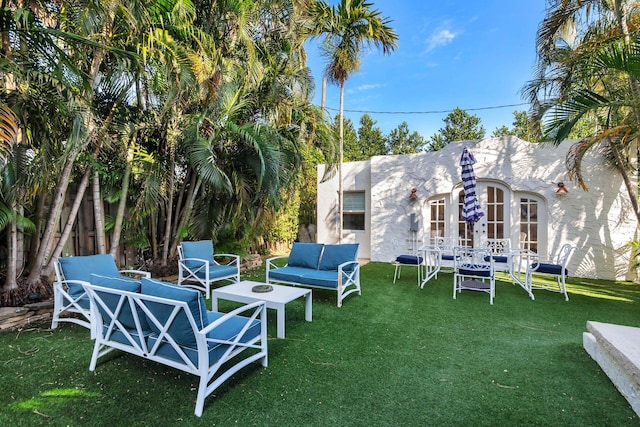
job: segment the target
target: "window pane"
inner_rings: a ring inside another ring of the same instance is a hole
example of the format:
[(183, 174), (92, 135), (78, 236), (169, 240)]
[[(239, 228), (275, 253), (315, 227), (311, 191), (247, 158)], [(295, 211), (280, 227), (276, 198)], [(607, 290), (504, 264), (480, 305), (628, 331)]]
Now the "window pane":
[(344, 229), (353, 230), (365, 230), (365, 217), (364, 213), (343, 213), (343, 225)]
[(365, 212), (365, 192), (343, 192), (343, 201), (344, 207), (343, 211), (356, 211)]

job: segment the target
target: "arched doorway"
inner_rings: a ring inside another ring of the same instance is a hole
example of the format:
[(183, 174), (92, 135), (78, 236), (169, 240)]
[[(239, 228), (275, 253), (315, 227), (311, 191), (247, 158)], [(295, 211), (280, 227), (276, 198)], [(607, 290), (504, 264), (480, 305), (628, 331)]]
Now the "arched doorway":
[(547, 223), (544, 199), (539, 195), (515, 192), (505, 183), (496, 181), (484, 180), (477, 180), (477, 194), (484, 215), (477, 223), (470, 225), (462, 219), (462, 208), (464, 196), (464, 190), (460, 184), (456, 185), (451, 193), (433, 196), (426, 201), (423, 212), (425, 220), (425, 236), (432, 238), (438, 236), (460, 237), (462, 244), (468, 246), (479, 246), (484, 239), (495, 239), (510, 238), (513, 246), (538, 252), (542, 248), (546, 247), (546, 231)]

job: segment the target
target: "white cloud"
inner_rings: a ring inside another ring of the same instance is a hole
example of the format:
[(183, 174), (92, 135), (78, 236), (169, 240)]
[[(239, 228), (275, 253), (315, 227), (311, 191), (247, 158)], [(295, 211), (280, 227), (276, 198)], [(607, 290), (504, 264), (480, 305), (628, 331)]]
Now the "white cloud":
[(427, 53), (433, 50), (438, 47), (447, 45), (451, 43), (457, 35), (448, 29), (441, 29), (431, 35), (426, 41), (427, 46), (423, 53)]
[(347, 90), (347, 93), (352, 94), (358, 92), (359, 92), (376, 89), (386, 86), (383, 84), (364, 84), (355, 88)]

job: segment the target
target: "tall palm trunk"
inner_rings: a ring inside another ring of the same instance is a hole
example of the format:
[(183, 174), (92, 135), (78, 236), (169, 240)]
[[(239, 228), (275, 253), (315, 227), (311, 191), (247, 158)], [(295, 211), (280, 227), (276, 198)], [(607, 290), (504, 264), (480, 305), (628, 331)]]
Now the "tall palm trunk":
[(92, 169), (90, 165), (85, 171), (77, 189), (76, 195), (66, 222), (56, 246), (52, 252), (48, 262), (42, 272), (44, 275), (48, 275), (52, 272), (55, 259), (60, 256), (65, 245), (73, 229), (73, 226), (77, 217), (77, 214), (83, 201), (84, 197), (91, 173)]
[(122, 189), (114, 225), (110, 250), (110, 254), (117, 260), (117, 256), (120, 248), (120, 240), (124, 221), (124, 217), (127, 204), (128, 191), (132, 166), (132, 159), (127, 159), (126, 166), (122, 184)]
[[(638, 221), (638, 228), (640, 228), (640, 208), (638, 202), (638, 186), (634, 187), (631, 183), (628, 175), (624, 169), (620, 152), (610, 139), (609, 144), (616, 158), (616, 164), (622, 175), (633, 207)], [(627, 20), (629, 13), (624, 0), (614, 0), (614, 9), (620, 32), (624, 35), (625, 47), (629, 48), (631, 41)], [(629, 75), (627, 77), (629, 82), (634, 100), (633, 109), (636, 119), (636, 123), (640, 126), (640, 87), (637, 80), (633, 77)], [(637, 140), (638, 146), (640, 146), (640, 140)], [(640, 158), (640, 152), (637, 152), (638, 158)]]
[(344, 104), (344, 80), (340, 82), (340, 94), (339, 117), (339, 189), (338, 212), (339, 216), (338, 237), (338, 243), (342, 243), (343, 235), (343, 168), (344, 128), (344, 122), (343, 118)]
[(169, 246), (171, 240), (171, 230), (173, 211), (173, 196), (174, 194), (173, 189), (175, 177), (175, 160), (173, 154), (171, 154), (168, 188), (168, 194), (166, 211), (166, 215), (164, 237), (161, 265), (166, 266), (168, 262)]
[(7, 233), (7, 242), (8, 252), (7, 263), (6, 278), (3, 287), (4, 290), (10, 290), (18, 288), (17, 281), (17, 256), (18, 258), (17, 249), (17, 224), (16, 220), (12, 220), (9, 225), (9, 233)]
[(76, 157), (82, 149), (84, 144), (78, 144), (71, 149), (65, 160), (65, 164), (56, 187), (49, 211), (49, 215), (34, 263), (27, 279), (28, 285), (35, 285), (40, 279), (43, 269), (47, 262), (53, 240), (62, 211), (62, 208), (67, 190), (71, 179), (71, 175)]
[(175, 251), (177, 251), (177, 246), (179, 243), (179, 239), (180, 237), (177, 231), (187, 225), (190, 219), (193, 208), (195, 201), (197, 195), (201, 184), (201, 180), (197, 178), (197, 176), (194, 172), (191, 176), (189, 191), (186, 198), (185, 206), (180, 219), (174, 231), (174, 240), (171, 246), (170, 256), (175, 256)]
[(95, 225), (96, 249), (99, 254), (106, 254), (106, 241), (104, 221), (104, 213), (100, 184), (99, 172), (94, 167), (92, 185), (93, 195), (94, 221)]

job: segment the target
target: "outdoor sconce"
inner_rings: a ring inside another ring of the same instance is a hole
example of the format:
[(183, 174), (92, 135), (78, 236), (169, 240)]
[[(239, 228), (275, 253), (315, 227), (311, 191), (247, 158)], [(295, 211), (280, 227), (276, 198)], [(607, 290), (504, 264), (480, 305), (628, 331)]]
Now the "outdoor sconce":
[(416, 188), (412, 188), (409, 198), (412, 202), (416, 200), (417, 198), (417, 190)]
[(568, 192), (568, 191), (565, 186), (564, 182), (558, 182), (557, 184), (557, 188), (556, 193), (559, 194), (567, 194)]

